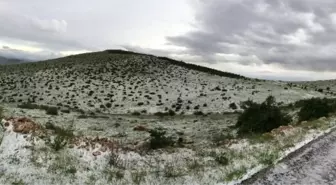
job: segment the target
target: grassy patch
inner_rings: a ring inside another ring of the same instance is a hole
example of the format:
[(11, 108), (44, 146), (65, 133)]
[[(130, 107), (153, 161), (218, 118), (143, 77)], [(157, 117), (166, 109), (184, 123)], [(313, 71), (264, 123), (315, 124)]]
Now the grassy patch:
[(70, 140), (70, 139), (74, 137), (73, 130), (73, 125), (71, 124), (68, 128), (64, 128), (57, 126), (56, 126), (51, 123), (47, 123), (46, 125), (46, 129), (53, 130), (55, 135), (54, 136), (50, 136), (47, 138), (46, 139), (46, 144), (52, 148), (53, 150), (57, 151), (61, 150), (67, 145)]
[(243, 175), (247, 173), (247, 168), (243, 166), (241, 167), (240, 168), (233, 171), (227, 174), (225, 178), (224, 178), (226, 182), (228, 182), (239, 179), (242, 177), (243, 177)]
[(175, 178), (183, 176), (184, 174), (183, 170), (174, 166), (174, 164), (169, 163), (165, 165), (164, 168), (163, 172), (165, 177), (168, 178)]
[(48, 166), (47, 171), (50, 173), (68, 175), (73, 175), (78, 172), (77, 171), (76, 165), (78, 168), (78, 162), (76, 158), (70, 155), (66, 152), (62, 152), (64, 153), (57, 153), (57, 154), (51, 164)]
[(261, 143), (265, 143), (269, 142), (274, 141), (274, 136), (272, 134), (268, 133), (263, 133), (265, 134), (251, 134), (246, 136), (250, 143), (253, 144)]
[(204, 167), (199, 161), (201, 159), (196, 159), (194, 158), (187, 162), (187, 167), (189, 171), (193, 171), (197, 173), (201, 171), (203, 171)]
[(12, 182), (11, 181), (11, 185), (25, 185), (26, 183), (21, 179), (17, 179)]
[(145, 180), (145, 176), (147, 175), (146, 171), (136, 170), (137, 171), (132, 171), (131, 174), (131, 178), (134, 184), (138, 185)]
[(274, 164), (277, 159), (279, 159), (280, 155), (280, 151), (276, 150), (269, 150), (262, 152), (257, 155), (256, 157), (258, 161), (262, 164), (266, 165), (270, 165)]
[(224, 165), (225, 166), (229, 164), (229, 159), (228, 159), (226, 154), (224, 153), (218, 153), (214, 158), (217, 163), (221, 165)]

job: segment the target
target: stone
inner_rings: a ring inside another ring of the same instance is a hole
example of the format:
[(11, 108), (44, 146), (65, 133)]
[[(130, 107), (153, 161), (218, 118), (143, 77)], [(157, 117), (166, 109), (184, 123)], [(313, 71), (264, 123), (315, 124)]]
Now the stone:
[(100, 151), (96, 151), (92, 153), (93, 156), (97, 156), (101, 155), (101, 152)]

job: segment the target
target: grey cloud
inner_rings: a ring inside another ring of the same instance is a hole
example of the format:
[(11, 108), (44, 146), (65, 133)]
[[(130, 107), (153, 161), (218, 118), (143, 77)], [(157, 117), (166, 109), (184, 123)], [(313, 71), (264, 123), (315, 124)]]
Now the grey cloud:
[(198, 1), (200, 5), (196, 10), (195, 20), (197, 20), (197, 30), (181, 35), (166, 38), (171, 45), (176, 45), (188, 48), (189, 54), (194, 55), (200, 54), (206, 58), (212, 58), (216, 53), (229, 54), (238, 54), (242, 56), (256, 56), (266, 64), (278, 63), (287, 68), (292, 69), (302, 69), (320, 71), (336, 71), (336, 52), (328, 52), (336, 49), (336, 37), (335, 35), (336, 27), (330, 18), (331, 13), (336, 12), (336, 1), (330, 0), (326, 0), (322, 2), (319, 0), (274, 0), (270, 1), (262, 0), (240, 0), (234, 1), (210, 0), (208, 1)]
[(66, 21), (62, 20), (57, 20), (53, 19), (49, 20), (41, 20), (36, 18), (23, 16), (14, 13), (4, 12), (0, 13), (0, 24), (5, 26), (0, 26), (0, 38), (27, 41), (33, 42), (40, 47), (58, 50), (65, 50), (86, 49), (86, 47), (79, 42), (74, 40), (63, 34), (66, 29)]
[(21, 50), (15, 49), (13, 49), (7, 46), (3, 46), (0, 50), (0, 56), (8, 58), (25, 60), (28, 61), (37, 61), (55, 58), (62, 57), (62, 54), (51, 51), (43, 50), (45, 51), (35, 52), (29, 52)]

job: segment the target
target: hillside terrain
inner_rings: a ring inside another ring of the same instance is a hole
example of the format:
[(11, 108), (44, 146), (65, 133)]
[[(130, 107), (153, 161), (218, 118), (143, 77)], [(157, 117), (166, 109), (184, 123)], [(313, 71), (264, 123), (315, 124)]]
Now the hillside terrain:
[(250, 99), (260, 103), (268, 94), (276, 97), (280, 104), (287, 104), (296, 100), (318, 96), (332, 96), (330, 89), (319, 92), (317, 87), (309, 84), (299, 83), (293, 85), (285, 82), (267, 81), (246, 78), (241, 76), (172, 60), (167, 58), (128, 52), (118, 52), (113, 49), (101, 52), (82, 54), (41, 62), (12, 65), (0, 66), (0, 101), (7, 103), (24, 103), (28, 102), (45, 105), (49, 105), (80, 110), (117, 114), (122, 114), (136, 112), (146, 113), (165, 112), (171, 110), (177, 113), (191, 114), (198, 111), (207, 112), (232, 112), (239, 107), (240, 102)]
[[(83, 54), (45, 61), (10, 65), (0, 65), (0, 184), (9, 185), (45, 185), (83, 184), (92, 185), (154, 185), (158, 184), (185, 185), (231, 185), (238, 184), (257, 172), (276, 163), (280, 159), (318, 137), (330, 132), (336, 125), (336, 99), (310, 99), (314, 97), (334, 98), (334, 81), (300, 82), (285, 82), (251, 79), (239, 75), (173, 60), (168, 58), (116, 50), (107, 50), (100, 52)], [(256, 132), (241, 135), (242, 130)], [(247, 104), (242, 102), (249, 99), (256, 102)], [(250, 106), (249, 112), (245, 106)], [(297, 102), (303, 99), (310, 100)]]

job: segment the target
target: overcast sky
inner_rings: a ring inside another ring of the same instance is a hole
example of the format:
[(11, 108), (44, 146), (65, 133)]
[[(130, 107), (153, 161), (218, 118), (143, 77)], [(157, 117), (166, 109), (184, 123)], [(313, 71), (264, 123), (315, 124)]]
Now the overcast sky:
[(162, 55), (226, 71), (233, 72), (252, 77), (286, 80), (311, 80), (336, 78), (336, 0), (159, 0), (64, 0), (51, 1), (41, 0), (0, 0), (0, 56), (26, 58), (32, 60), (39, 60), (83, 52), (103, 50), (110, 48), (123, 48), (158, 55)]

